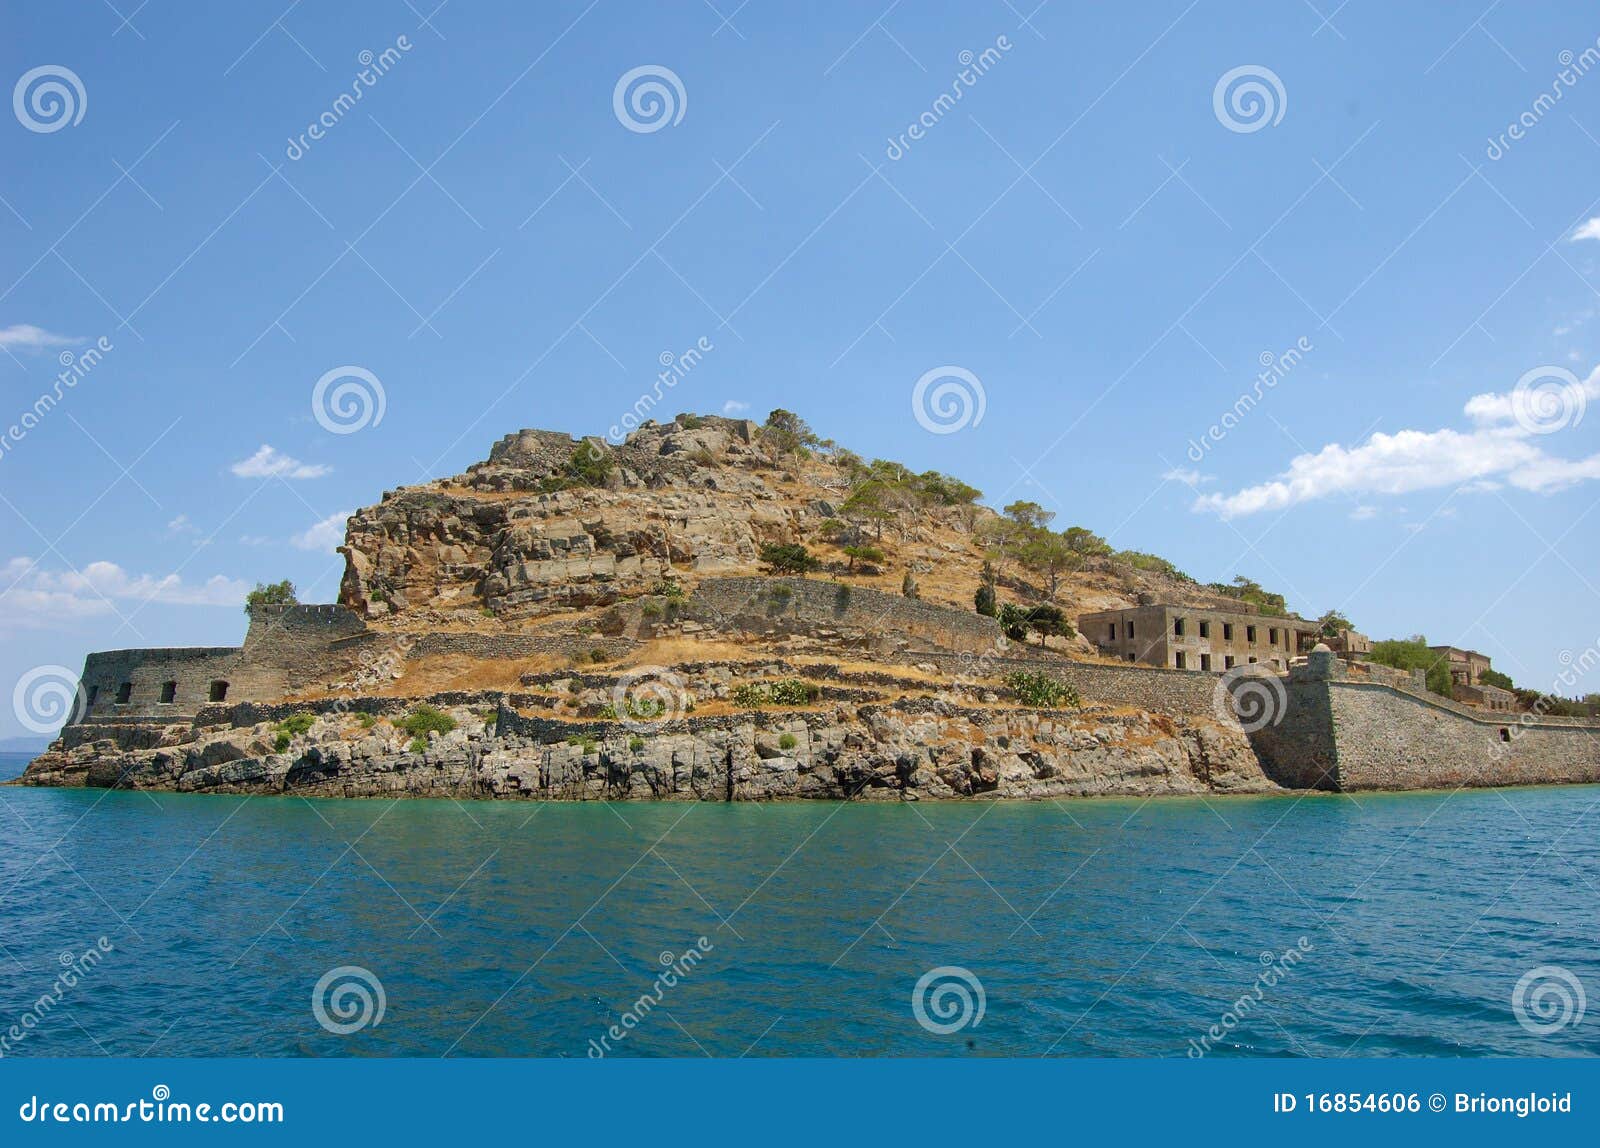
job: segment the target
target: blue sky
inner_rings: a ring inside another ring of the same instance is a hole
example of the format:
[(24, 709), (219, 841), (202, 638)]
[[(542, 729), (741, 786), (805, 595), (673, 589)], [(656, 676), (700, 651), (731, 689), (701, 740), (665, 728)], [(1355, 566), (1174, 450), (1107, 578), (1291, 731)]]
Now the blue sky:
[[(242, 587), (288, 576), (313, 600), (337, 595), (337, 517), (396, 486), (463, 470), (504, 433), (526, 425), (601, 434), (652, 385), (663, 354), (711, 346), (659, 412), (792, 409), (855, 450), (959, 474), (999, 502), (1031, 497), (1124, 547), (1159, 552), (1204, 581), (1248, 573), (1309, 614), (1338, 605), (1374, 636), (1421, 633), (1485, 651), (1518, 680), (1542, 687), (1600, 635), (1595, 543), (1600, 414), (1591, 412), (1600, 281), (1600, 65), (1592, 7), (1395, 10), (1392, 5), (1166, 3), (1086, 9), (1061, 3), (844, 4), (405, 3), (189, 5), (86, 2), (9, 7), (0, 63), (15, 102), (0, 128), (0, 424), (12, 424), (55, 384), (61, 356), (108, 345), (92, 368), (0, 455), (0, 685), (104, 647), (231, 643), (243, 634)], [(947, 367), (968, 372), (984, 395), (982, 420), (931, 434), (911, 408), (917, 380)], [(317, 381), (355, 366), (329, 385), (384, 398), (354, 434), (312, 410)], [(669, 105), (664, 121), (636, 117), (618, 81), (650, 67)], [(1297, 349), (1275, 385), (1257, 386), (1263, 360)], [(0, 706), (0, 736), (26, 732)]]

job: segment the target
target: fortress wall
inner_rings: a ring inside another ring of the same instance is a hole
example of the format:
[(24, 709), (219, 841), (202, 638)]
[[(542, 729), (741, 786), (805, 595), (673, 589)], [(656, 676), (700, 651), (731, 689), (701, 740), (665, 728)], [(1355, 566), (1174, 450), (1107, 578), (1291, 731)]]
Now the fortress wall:
[[(238, 647), (204, 647), (198, 648), (135, 649), (89, 653), (80, 680), (91, 703), (81, 720), (140, 718), (160, 720), (193, 715), (208, 699), (212, 681), (228, 681), (230, 697), (254, 694), (265, 697), (282, 690), (284, 676), (272, 668), (247, 665)], [(163, 688), (168, 681), (176, 684), (172, 702), (162, 703)], [(123, 683), (132, 686), (128, 703), (116, 701)]]
[(569, 635), (521, 634), (431, 633), (411, 636), (414, 643), (407, 654), (409, 659), (453, 655), (485, 659), (517, 660), (541, 656), (584, 656), (596, 649), (604, 650), (609, 657), (620, 657), (636, 647), (637, 643), (629, 639), (596, 635), (577, 637)]
[(912, 641), (944, 649), (980, 653), (994, 648), (1000, 635), (997, 622), (984, 616), (883, 592), (818, 579), (745, 577), (708, 579), (700, 583), (689, 600), (686, 616), (716, 628), (808, 631), (813, 628), (856, 631), (886, 641)]
[(1571, 719), (1534, 718), (1530, 715), (1478, 715), (1440, 697), (1437, 701), (1374, 684), (1334, 680), (1324, 685), (1337, 749), (1339, 786), (1344, 791), (1587, 782), (1600, 782), (1600, 726)]
[(1008, 643), (1006, 653), (978, 656), (937, 651), (904, 651), (898, 660), (908, 663), (931, 663), (955, 678), (966, 677), (977, 681), (1000, 677), (1017, 670), (1046, 672), (1075, 687), (1084, 701), (1126, 706), (1187, 717), (1228, 717), (1226, 706), (1219, 713), (1215, 703), (1221, 674), (1135, 665), (1111, 665), (1074, 661), (1060, 655), (1027, 652), (1029, 648), (1019, 643)]

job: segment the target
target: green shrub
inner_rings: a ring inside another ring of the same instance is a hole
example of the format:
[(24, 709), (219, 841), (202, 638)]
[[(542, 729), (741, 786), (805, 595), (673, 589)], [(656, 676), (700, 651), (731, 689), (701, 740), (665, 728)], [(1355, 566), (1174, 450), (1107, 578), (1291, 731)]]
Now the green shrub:
[(480, 718), (486, 726), (496, 725), (498, 720), (498, 710), (484, 710), (479, 713)]
[(760, 560), (775, 572), (782, 573), (802, 574), (817, 569), (821, 562), (809, 553), (804, 545), (789, 543), (769, 543), (762, 546), (760, 552)]
[(785, 750), (791, 750), (795, 748), (797, 744), (797, 738), (792, 734), (787, 732), (782, 734), (778, 740), (779, 748)]
[(417, 736), (412, 739), (409, 745), (409, 752), (418, 754), (426, 752), (428, 745), (426, 738), (421, 736)]
[(1081, 703), (1078, 693), (1074, 687), (1049, 674), (1042, 672), (1018, 670), (1006, 675), (1005, 682), (1023, 704), (1032, 707), (1052, 708), (1075, 707)]
[(398, 723), (399, 729), (425, 741), (427, 733), (434, 732), (444, 734), (453, 731), (458, 724), (454, 718), (432, 706), (424, 703), (420, 704)]
[(780, 583), (770, 588), (769, 597), (776, 603), (786, 603), (793, 597), (793, 590), (790, 586)]
[(617, 716), (616, 710), (613, 703), (604, 703), (597, 709), (596, 716), (602, 720), (616, 720)]
[(566, 470), (570, 481), (583, 485), (595, 487), (604, 486), (612, 468), (609, 458), (609, 451), (596, 442), (584, 442), (574, 449), (568, 461)]
[(852, 591), (850, 586), (840, 582), (835, 589), (835, 607), (841, 611), (848, 609), (852, 599)]
[(679, 425), (684, 429), (691, 430), (698, 429), (704, 425), (704, 419), (696, 414), (686, 413), (679, 416), (677, 420)]
[(594, 663), (602, 663), (610, 660), (610, 656), (605, 649), (597, 647), (590, 650), (588, 656), (590, 661)]
[(663, 612), (663, 608), (661, 604), (656, 602), (646, 600), (641, 607), (641, 613), (644, 618), (653, 618), (660, 617)]
[(732, 697), (735, 705), (744, 708), (761, 708), (767, 705), (794, 706), (808, 704), (816, 701), (820, 695), (820, 689), (816, 685), (792, 678), (769, 682), (746, 683), (735, 687)]
[(290, 747), (292, 739), (288, 732), (280, 730), (277, 734), (275, 740), (275, 752), (280, 753), (286, 752)]
[(308, 712), (298, 712), (286, 718), (278, 724), (277, 730), (282, 733), (287, 733), (293, 736), (300, 736), (307, 732), (316, 721), (316, 715)]
[(355, 718), (359, 726), (365, 730), (371, 730), (377, 723), (378, 719), (375, 715), (363, 711), (355, 713)]
[(629, 745), (630, 750), (636, 753), (642, 751), (645, 747), (646, 743), (642, 737), (635, 736), (630, 738)]

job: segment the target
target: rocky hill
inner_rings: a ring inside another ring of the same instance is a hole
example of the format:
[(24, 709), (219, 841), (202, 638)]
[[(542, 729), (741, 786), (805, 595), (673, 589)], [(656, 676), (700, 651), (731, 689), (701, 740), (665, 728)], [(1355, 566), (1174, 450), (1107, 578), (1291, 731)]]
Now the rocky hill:
[(1043, 509), (1025, 503), (997, 515), (959, 478), (864, 458), (816, 436), (792, 413), (777, 411), (764, 423), (690, 415), (640, 426), (622, 445), (531, 429), (505, 437), (463, 475), (393, 491), (349, 519), (339, 606), (263, 608), (240, 649), (117, 651), (91, 656), (97, 699), (30, 768), (22, 783), (258, 793), (684, 799), (1000, 797), (1265, 791), (1274, 788), (1215, 675), (1125, 666), (1102, 659), (1068, 624), (1020, 645), (974, 608), (977, 589), (992, 577), (1000, 605), (1057, 605), (1066, 616), (1150, 598), (1209, 606), (1218, 597), (1149, 556), (1116, 555), (1088, 530), (1042, 530)]
[[(802, 544), (820, 561), (819, 571), (858, 585), (899, 592), (908, 571), (925, 600), (971, 610), (999, 514), (975, 502), (977, 491), (943, 475), (914, 475), (892, 463), (870, 463), (832, 443), (794, 443), (751, 421), (686, 415), (666, 424), (644, 423), (622, 446), (536, 429), (506, 436), (463, 475), (386, 493), (378, 505), (358, 511), (349, 521), (340, 602), (380, 626), (418, 623), (483, 632), (604, 607), (656, 591), (669, 579), (689, 586), (701, 576), (759, 572), (764, 544)], [(1227, 604), (1193, 582), (1093, 555), (1063, 571), (1054, 598), (1069, 614), (1132, 604), (1142, 595), (1199, 606)], [(1032, 605), (1050, 598), (1044, 579), (1001, 561), (1001, 596)], [(880, 551), (881, 557), (851, 558), (849, 548)], [(1064, 645), (1090, 654), (1085, 642)]]

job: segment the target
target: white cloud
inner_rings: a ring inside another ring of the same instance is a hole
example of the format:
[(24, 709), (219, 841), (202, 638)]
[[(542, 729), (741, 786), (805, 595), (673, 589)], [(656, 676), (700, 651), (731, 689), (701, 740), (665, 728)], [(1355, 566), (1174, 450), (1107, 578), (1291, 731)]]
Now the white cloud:
[(185, 582), (177, 573), (163, 576), (133, 575), (109, 561), (95, 561), (76, 571), (49, 571), (30, 558), (15, 558), (0, 566), (0, 628), (46, 628), (67, 621), (116, 615), (119, 601), (189, 606), (240, 607), (250, 584), (218, 574), (200, 583)]
[(269, 444), (264, 444), (250, 458), (234, 463), (231, 468), (232, 473), (242, 478), (262, 478), (309, 479), (323, 476), (331, 472), (331, 468), (323, 465), (305, 464), (280, 452)]
[(0, 328), (0, 350), (14, 350), (18, 349), (37, 350), (53, 347), (74, 345), (82, 340), (56, 334), (30, 324), (19, 324)]
[(344, 542), (346, 524), (353, 511), (344, 510), (335, 513), (316, 523), (304, 531), (291, 537), (290, 541), (293, 546), (304, 550), (330, 552)]
[(1371, 505), (1363, 504), (1355, 507), (1350, 513), (1349, 518), (1354, 521), (1364, 521), (1377, 517), (1380, 512), (1377, 507)]
[(1161, 476), (1164, 480), (1179, 482), (1191, 487), (1215, 480), (1213, 476), (1204, 475), (1196, 469), (1175, 467), (1164, 472)]
[(1600, 239), (1600, 217), (1592, 217), (1578, 227), (1569, 238), (1569, 242), (1576, 242), (1588, 239)]
[[(1229, 518), (1283, 508), (1333, 496), (1393, 495), (1434, 488), (1461, 487), (1466, 490), (1497, 489), (1501, 484), (1536, 493), (1549, 493), (1588, 480), (1600, 479), (1600, 454), (1574, 460), (1548, 455), (1541, 444), (1546, 439), (1515, 419), (1512, 396), (1508, 392), (1476, 395), (1465, 404), (1464, 414), (1478, 426), (1465, 432), (1449, 429), (1374, 434), (1368, 442), (1352, 448), (1335, 443), (1292, 459), (1286, 471), (1269, 481), (1244, 488), (1232, 494), (1212, 494), (1197, 499), (1193, 507)], [(1585, 401), (1600, 395), (1599, 368), (1580, 384)]]
[(726, 416), (732, 416), (750, 409), (750, 403), (731, 399), (723, 403), (722, 413)]

